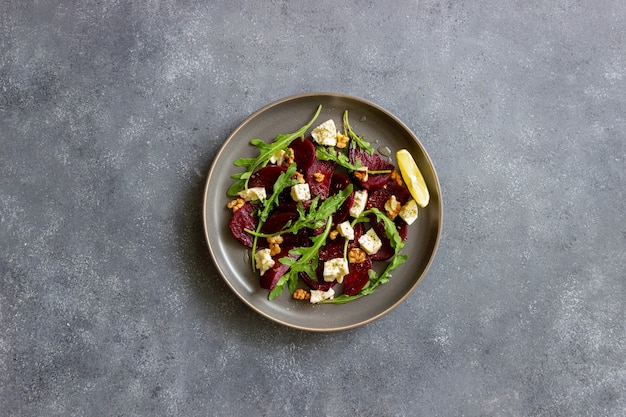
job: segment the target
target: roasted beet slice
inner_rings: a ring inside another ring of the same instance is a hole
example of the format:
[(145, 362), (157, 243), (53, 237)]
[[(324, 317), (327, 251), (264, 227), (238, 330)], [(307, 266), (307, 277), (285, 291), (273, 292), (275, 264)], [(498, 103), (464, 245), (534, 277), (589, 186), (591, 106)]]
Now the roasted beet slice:
[(251, 175), (248, 185), (249, 188), (258, 187), (265, 187), (268, 196), (272, 194), (273, 190), (273, 186), (276, 181), (282, 172), (286, 171), (287, 168), (284, 166), (267, 166), (258, 170), (258, 171)]
[(256, 230), (258, 223), (258, 217), (253, 212), (257, 206), (250, 203), (245, 203), (242, 207), (233, 213), (229, 223), (229, 227), (234, 237), (245, 246), (252, 247), (253, 241), (253, 236), (246, 232), (245, 229), (252, 230)]
[(397, 201), (402, 205), (406, 203), (410, 197), (410, 194), (407, 188), (392, 181), (383, 186), (369, 192), (369, 195), (366, 207), (369, 209), (374, 207), (385, 213), (384, 204), (390, 199), (392, 195), (395, 195)]
[[(349, 178), (342, 174), (338, 173), (334, 173), (331, 179), (329, 194), (330, 196), (335, 195), (346, 188), (351, 182)], [(337, 224), (341, 223), (348, 217), (350, 208), (352, 207), (354, 200), (354, 193), (351, 193), (342, 205), (336, 212), (333, 216), (333, 221)]]
[[(359, 161), (361, 165), (367, 167), (369, 171), (390, 170), (395, 170), (393, 164), (383, 159), (377, 154), (375, 153), (371, 155), (368, 153), (354, 146), (350, 146), (348, 154), (351, 163), (357, 165), (357, 161)], [(384, 173), (380, 174), (369, 174), (367, 181), (364, 182), (357, 179), (356, 181), (358, 181), (364, 189), (374, 189), (385, 185), (389, 180), (391, 173)]]
[(284, 257), (289, 257), (294, 258), (294, 256), (288, 253), (288, 249), (283, 249), (279, 254), (273, 257), (275, 262), (274, 266), (265, 272), (260, 278), (260, 287), (269, 290), (273, 289), (280, 278), (289, 270), (289, 266), (283, 264), (278, 260)]
[[(293, 201), (290, 196), (287, 198), (279, 198), (278, 206), (276, 210), (280, 212), (296, 212), (297, 208), (297, 202)], [(306, 200), (302, 202), (304, 210), (308, 210), (311, 204), (311, 200)]]
[[(309, 185), (312, 199), (313, 197), (318, 196), (324, 201), (329, 195), (330, 185), (333, 173), (337, 164), (331, 161), (325, 161), (315, 158), (312, 164), (307, 170), (305, 174), (305, 180)], [(323, 176), (320, 182), (318, 180), (318, 174)]]
[(343, 278), (343, 294), (350, 295), (357, 295), (369, 280), (369, 276), (368, 272), (372, 267), (372, 263), (369, 257), (366, 257), (364, 262), (356, 264), (353, 263), (349, 264), (350, 273)]
[(261, 228), (261, 233), (272, 234), (281, 231), (288, 222), (296, 220), (298, 218), (298, 214), (294, 212), (278, 212), (269, 216), (266, 221)]
[[(312, 289), (326, 291), (336, 285), (337, 281), (327, 282), (322, 279), (314, 280), (310, 278), (308, 274), (304, 272), (299, 273), (299, 277)], [(319, 270), (319, 265), (318, 268)]]
[(334, 240), (330, 240), (327, 244), (321, 247), (319, 251), (319, 259), (321, 262), (331, 260), (329, 259), (342, 258), (344, 255), (344, 250), (345, 238), (338, 236)]
[(310, 167), (314, 160), (316, 152), (314, 144), (308, 139), (298, 138), (293, 141), (290, 146), (294, 153), (294, 161), (301, 172), (305, 172)]

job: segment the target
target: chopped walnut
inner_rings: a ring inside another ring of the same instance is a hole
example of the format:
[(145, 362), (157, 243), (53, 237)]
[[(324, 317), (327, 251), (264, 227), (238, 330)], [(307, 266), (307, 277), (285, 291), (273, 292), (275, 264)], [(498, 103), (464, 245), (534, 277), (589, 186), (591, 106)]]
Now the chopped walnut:
[(270, 244), (269, 246), (270, 252), (270, 256), (274, 256), (278, 255), (281, 251), (280, 245), (278, 244)]
[(348, 253), (348, 262), (351, 263), (356, 264), (364, 262), (366, 258), (366, 252), (359, 248), (352, 248)]
[(293, 149), (289, 147), (287, 150), (288, 151), (286, 156), (285, 161), (287, 166), (291, 165), (294, 161), (294, 153)]
[(336, 239), (339, 234), (339, 231), (335, 229), (336, 230), (331, 230), (329, 234), (329, 238), (332, 240)]
[(354, 171), (354, 176), (359, 180), (362, 182), (366, 182), (368, 179), (368, 168), (366, 167), (361, 167)]
[(280, 234), (276, 236), (272, 236), (267, 238), (267, 243), (268, 241), (270, 251), (270, 255), (273, 256), (278, 255), (281, 251), (282, 250), (280, 246), (283, 242), (283, 238)]
[(391, 219), (395, 219), (395, 218), (399, 213), (402, 207), (400, 202), (396, 199), (395, 195), (392, 195), (387, 201), (384, 206), (387, 216)]
[(296, 172), (293, 177), (294, 178), (298, 181), (299, 184), (303, 184), (306, 182), (304, 177), (302, 173), (298, 172)]
[(397, 185), (401, 186), (403, 185), (403, 181), (401, 176), (394, 168), (391, 173), (390, 179), (396, 183)]
[(245, 204), (245, 200), (242, 198), (239, 198), (232, 200), (227, 204), (227, 208), (232, 209), (234, 213), (235, 212), (241, 208)]
[(346, 147), (349, 141), (349, 137), (341, 133), (337, 133), (337, 142), (336, 147), (342, 149)]
[(267, 238), (268, 243), (271, 244), (279, 244), (283, 243), (284, 240), (282, 236), (280, 235), (275, 235), (277, 236), (272, 236)]
[(299, 288), (295, 290), (293, 294), (293, 298), (299, 300), (306, 300), (310, 299), (310, 293), (303, 289)]
[(320, 184), (323, 180), (324, 182), (325, 176), (324, 174), (320, 172), (317, 172), (313, 174), (313, 177), (316, 182), (320, 182)]

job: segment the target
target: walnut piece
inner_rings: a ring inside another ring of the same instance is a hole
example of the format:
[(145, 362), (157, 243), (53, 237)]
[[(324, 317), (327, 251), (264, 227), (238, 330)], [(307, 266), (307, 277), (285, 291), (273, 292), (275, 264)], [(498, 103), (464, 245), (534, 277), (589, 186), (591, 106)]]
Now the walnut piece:
[(227, 204), (227, 208), (232, 209), (234, 213), (235, 212), (241, 208), (245, 204), (245, 200), (242, 198), (239, 198), (232, 200)]
[(335, 229), (329, 232), (329, 237), (331, 240), (335, 240), (339, 234), (339, 231)]
[(302, 173), (298, 172), (296, 172), (293, 177), (294, 178), (298, 181), (299, 184), (303, 184), (306, 182), (304, 177)]
[(395, 219), (399, 213), (402, 207), (400, 202), (396, 199), (395, 195), (392, 195), (387, 201), (384, 206), (387, 215), (391, 220)]
[(288, 147), (287, 150), (287, 154), (285, 160), (286, 166), (287, 166), (291, 165), (294, 161), (294, 152), (292, 148)]
[(368, 179), (368, 168), (366, 167), (361, 167), (354, 171), (354, 175), (358, 180), (362, 182), (366, 182)]
[(278, 255), (281, 251), (280, 245), (278, 244), (270, 244), (269, 246), (270, 252), (270, 256), (274, 256)]
[(400, 186), (403, 186), (403, 181), (401, 176), (394, 168), (391, 173), (390, 179)]
[(293, 298), (299, 300), (306, 300), (310, 299), (310, 293), (303, 289), (299, 288), (295, 290), (295, 291), (293, 294)]
[(346, 148), (347, 145), (349, 141), (349, 137), (340, 133), (337, 133), (337, 142), (336, 147), (341, 149)]
[(356, 264), (364, 262), (366, 258), (366, 252), (359, 248), (352, 248), (348, 253), (348, 262), (351, 263)]
[(275, 235), (277, 236), (272, 236), (267, 238), (267, 242), (270, 244), (282, 244), (283, 242), (284, 241), (282, 236), (280, 235)]
[(317, 172), (313, 174), (313, 177), (316, 182), (320, 183), (325, 180), (325, 176), (324, 174), (320, 172)]

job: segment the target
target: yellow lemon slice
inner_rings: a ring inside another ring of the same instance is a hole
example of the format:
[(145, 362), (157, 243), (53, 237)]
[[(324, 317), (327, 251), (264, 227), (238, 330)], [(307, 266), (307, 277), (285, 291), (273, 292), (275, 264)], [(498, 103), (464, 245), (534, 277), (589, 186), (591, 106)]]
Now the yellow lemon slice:
[(396, 152), (396, 156), (401, 174), (405, 182), (410, 193), (417, 203), (422, 208), (427, 206), (430, 198), (428, 189), (421, 173), (412, 155), (405, 149), (401, 149)]

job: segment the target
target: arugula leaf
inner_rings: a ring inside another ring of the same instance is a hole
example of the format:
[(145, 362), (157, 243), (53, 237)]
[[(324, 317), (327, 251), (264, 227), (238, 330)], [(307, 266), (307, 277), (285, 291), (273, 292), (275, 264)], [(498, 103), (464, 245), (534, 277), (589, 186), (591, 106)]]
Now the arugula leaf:
[(348, 118), (348, 110), (345, 110), (343, 116), (343, 123), (348, 135), (358, 146), (358, 147), (367, 152), (371, 155), (374, 153), (374, 149), (368, 142), (364, 140), (355, 133), (352, 129), (349, 123)]
[(312, 119), (305, 125), (296, 131), (290, 134), (278, 134), (273, 142), (268, 144), (259, 139), (250, 140), (250, 144), (257, 147), (259, 151), (259, 155), (255, 158), (240, 158), (236, 160), (233, 165), (246, 168), (245, 172), (232, 175), (231, 178), (238, 180), (228, 188), (227, 195), (234, 196), (240, 191), (247, 188), (248, 181), (252, 173), (259, 168), (267, 165), (274, 154), (281, 149), (286, 149), (289, 144), (294, 140), (304, 135), (320, 114), (322, 106), (319, 105)]
[[(326, 148), (319, 146), (316, 149), (316, 157), (321, 160), (332, 161), (345, 168), (350, 171), (355, 171), (362, 167), (361, 161), (357, 159), (357, 164), (352, 164), (349, 159), (344, 153), (338, 152), (333, 148), (326, 149)], [(378, 174), (391, 173), (390, 168), (385, 170), (367, 170), (367, 174)]]
[(351, 171), (355, 171), (362, 166), (360, 162), (356, 165), (350, 163), (349, 159), (344, 153), (338, 152), (333, 148), (328, 149), (319, 145), (316, 149), (316, 157), (321, 160), (328, 161), (332, 161), (345, 168)]
[(282, 293), (286, 284), (289, 283), (290, 292), (294, 291), (297, 284), (298, 276), (299, 272), (307, 271), (310, 272), (310, 267), (309, 262), (313, 261), (317, 262), (319, 250), (326, 241), (332, 226), (332, 216), (328, 216), (326, 220), (326, 226), (323, 233), (315, 237), (311, 238), (312, 246), (295, 248), (289, 251), (289, 255), (300, 256), (296, 259), (288, 257), (279, 258), (279, 262), (291, 268), (279, 279), (274, 288), (269, 295), (269, 300), (272, 300)]
[(289, 165), (286, 171), (280, 174), (273, 186), (273, 191), (271, 196), (263, 201), (263, 210), (259, 212), (259, 221), (264, 223), (268, 218), (270, 213), (278, 203), (279, 195), (286, 189), (298, 183), (297, 179), (292, 178), (296, 171), (297, 167), (295, 163)]

